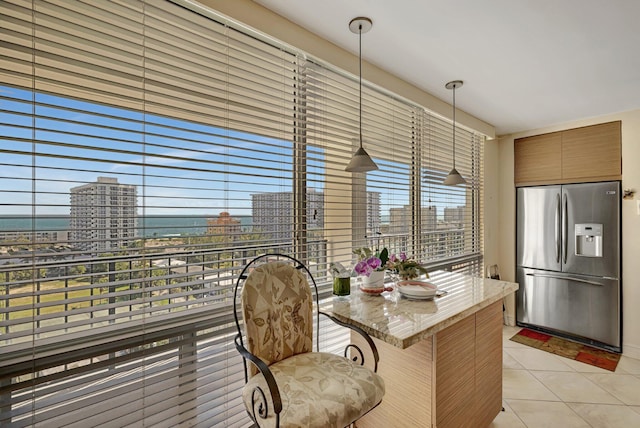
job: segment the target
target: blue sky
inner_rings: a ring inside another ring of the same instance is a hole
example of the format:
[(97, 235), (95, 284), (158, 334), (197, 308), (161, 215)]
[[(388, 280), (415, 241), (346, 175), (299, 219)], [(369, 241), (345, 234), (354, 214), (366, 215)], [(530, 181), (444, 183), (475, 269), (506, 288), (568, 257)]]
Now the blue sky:
[[(146, 205), (145, 214), (210, 215), (223, 211), (229, 211), (238, 215), (251, 215), (251, 193), (291, 191), (293, 146), (292, 142), (217, 128), (212, 126), (151, 115), (139, 112), (44, 94), (35, 93), (37, 123), (34, 131), (31, 118), (33, 106), (31, 91), (0, 86), (0, 143), (4, 152), (0, 161), (0, 215), (30, 215), (32, 211), (32, 190), (35, 182), (36, 215), (69, 214), (69, 188), (95, 181), (98, 176), (116, 177), (122, 183), (138, 185), (138, 206)], [(368, 173), (369, 190), (380, 191), (382, 214), (388, 214), (388, 208), (405, 206), (409, 203), (409, 165), (376, 158), (383, 171)], [(323, 191), (324, 157), (320, 146), (309, 152), (307, 180), (309, 186)], [(455, 206), (464, 201), (453, 194), (447, 205)], [(37, 141), (38, 156), (32, 157), (33, 140)]]

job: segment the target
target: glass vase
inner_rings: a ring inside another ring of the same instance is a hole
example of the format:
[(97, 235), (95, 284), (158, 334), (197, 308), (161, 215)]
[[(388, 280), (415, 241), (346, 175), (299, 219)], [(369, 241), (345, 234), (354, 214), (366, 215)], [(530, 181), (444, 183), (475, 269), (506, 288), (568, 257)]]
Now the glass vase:
[(336, 296), (346, 296), (350, 295), (350, 290), (351, 286), (350, 281), (350, 277), (340, 278), (342, 277), (337, 277), (333, 279), (333, 294)]

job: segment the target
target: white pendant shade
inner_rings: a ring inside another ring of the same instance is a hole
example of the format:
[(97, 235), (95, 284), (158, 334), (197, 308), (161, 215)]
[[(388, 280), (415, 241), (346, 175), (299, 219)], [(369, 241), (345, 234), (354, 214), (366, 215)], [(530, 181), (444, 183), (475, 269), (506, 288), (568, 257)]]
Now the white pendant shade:
[(362, 33), (367, 32), (372, 26), (372, 22), (369, 18), (363, 17), (353, 18), (349, 24), (350, 31), (359, 35), (359, 131), (359, 148), (354, 154), (351, 160), (345, 169), (348, 172), (365, 172), (379, 169), (375, 163), (364, 149), (362, 141), (362, 47), (361, 40)]
[(453, 168), (443, 182), (443, 184), (448, 185), (466, 184), (467, 182), (455, 168)]
[(345, 169), (345, 171), (352, 172), (364, 172), (371, 171), (379, 169), (378, 168), (374, 161), (370, 157), (366, 151), (361, 147), (355, 152), (355, 153), (349, 163)]

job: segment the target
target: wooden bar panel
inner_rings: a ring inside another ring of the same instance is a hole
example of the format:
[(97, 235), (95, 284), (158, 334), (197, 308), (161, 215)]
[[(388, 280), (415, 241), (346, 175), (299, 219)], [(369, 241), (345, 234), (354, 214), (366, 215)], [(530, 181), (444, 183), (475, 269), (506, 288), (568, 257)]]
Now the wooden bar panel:
[(473, 425), (475, 408), (474, 404), (475, 386), (474, 364), (475, 358), (475, 316), (470, 316), (436, 334), (435, 347), (436, 360), (435, 411), (435, 416), (437, 428), (459, 428)]
[(503, 356), (502, 349), (502, 329), (503, 317), (502, 302), (496, 302), (476, 314), (475, 360), (476, 408), (475, 415), (477, 426), (482, 427), (488, 426), (502, 409), (502, 360)]
[[(380, 355), (380, 364), (377, 371), (384, 378), (386, 391), (382, 403), (362, 418), (356, 424), (357, 428), (404, 427), (430, 427), (431, 420), (432, 350), (432, 339), (426, 339), (406, 349), (401, 349), (374, 338), (373, 338)], [(357, 334), (352, 334), (352, 341), (362, 348), (368, 345), (361, 340)]]
[[(476, 428), (489, 426), (502, 407), (502, 301), (499, 301), (461, 320), (432, 336), (406, 349), (399, 348), (377, 339), (373, 338), (380, 355), (379, 373), (385, 381), (386, 392), (381, 404), (355, 423), (357, 428), (402, 427), (431, 428)], [(368, 345), (356, 334), (352, 334), (352, 342), (362, 349), (368, 349)], [(371, 356), (365, 353), (365, 361), (371, 361)]]

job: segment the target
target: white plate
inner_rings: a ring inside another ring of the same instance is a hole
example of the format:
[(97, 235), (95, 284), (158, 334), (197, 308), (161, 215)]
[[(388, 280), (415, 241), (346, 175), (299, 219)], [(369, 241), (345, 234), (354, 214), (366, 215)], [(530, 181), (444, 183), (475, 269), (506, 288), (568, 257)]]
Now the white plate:
[(438, 294), (437, 286), (428, 282), (423, 281), (411, 280), (397, 282), (398, 290), (401, 294), (411, 298), (418, 299), (433, 299)]

